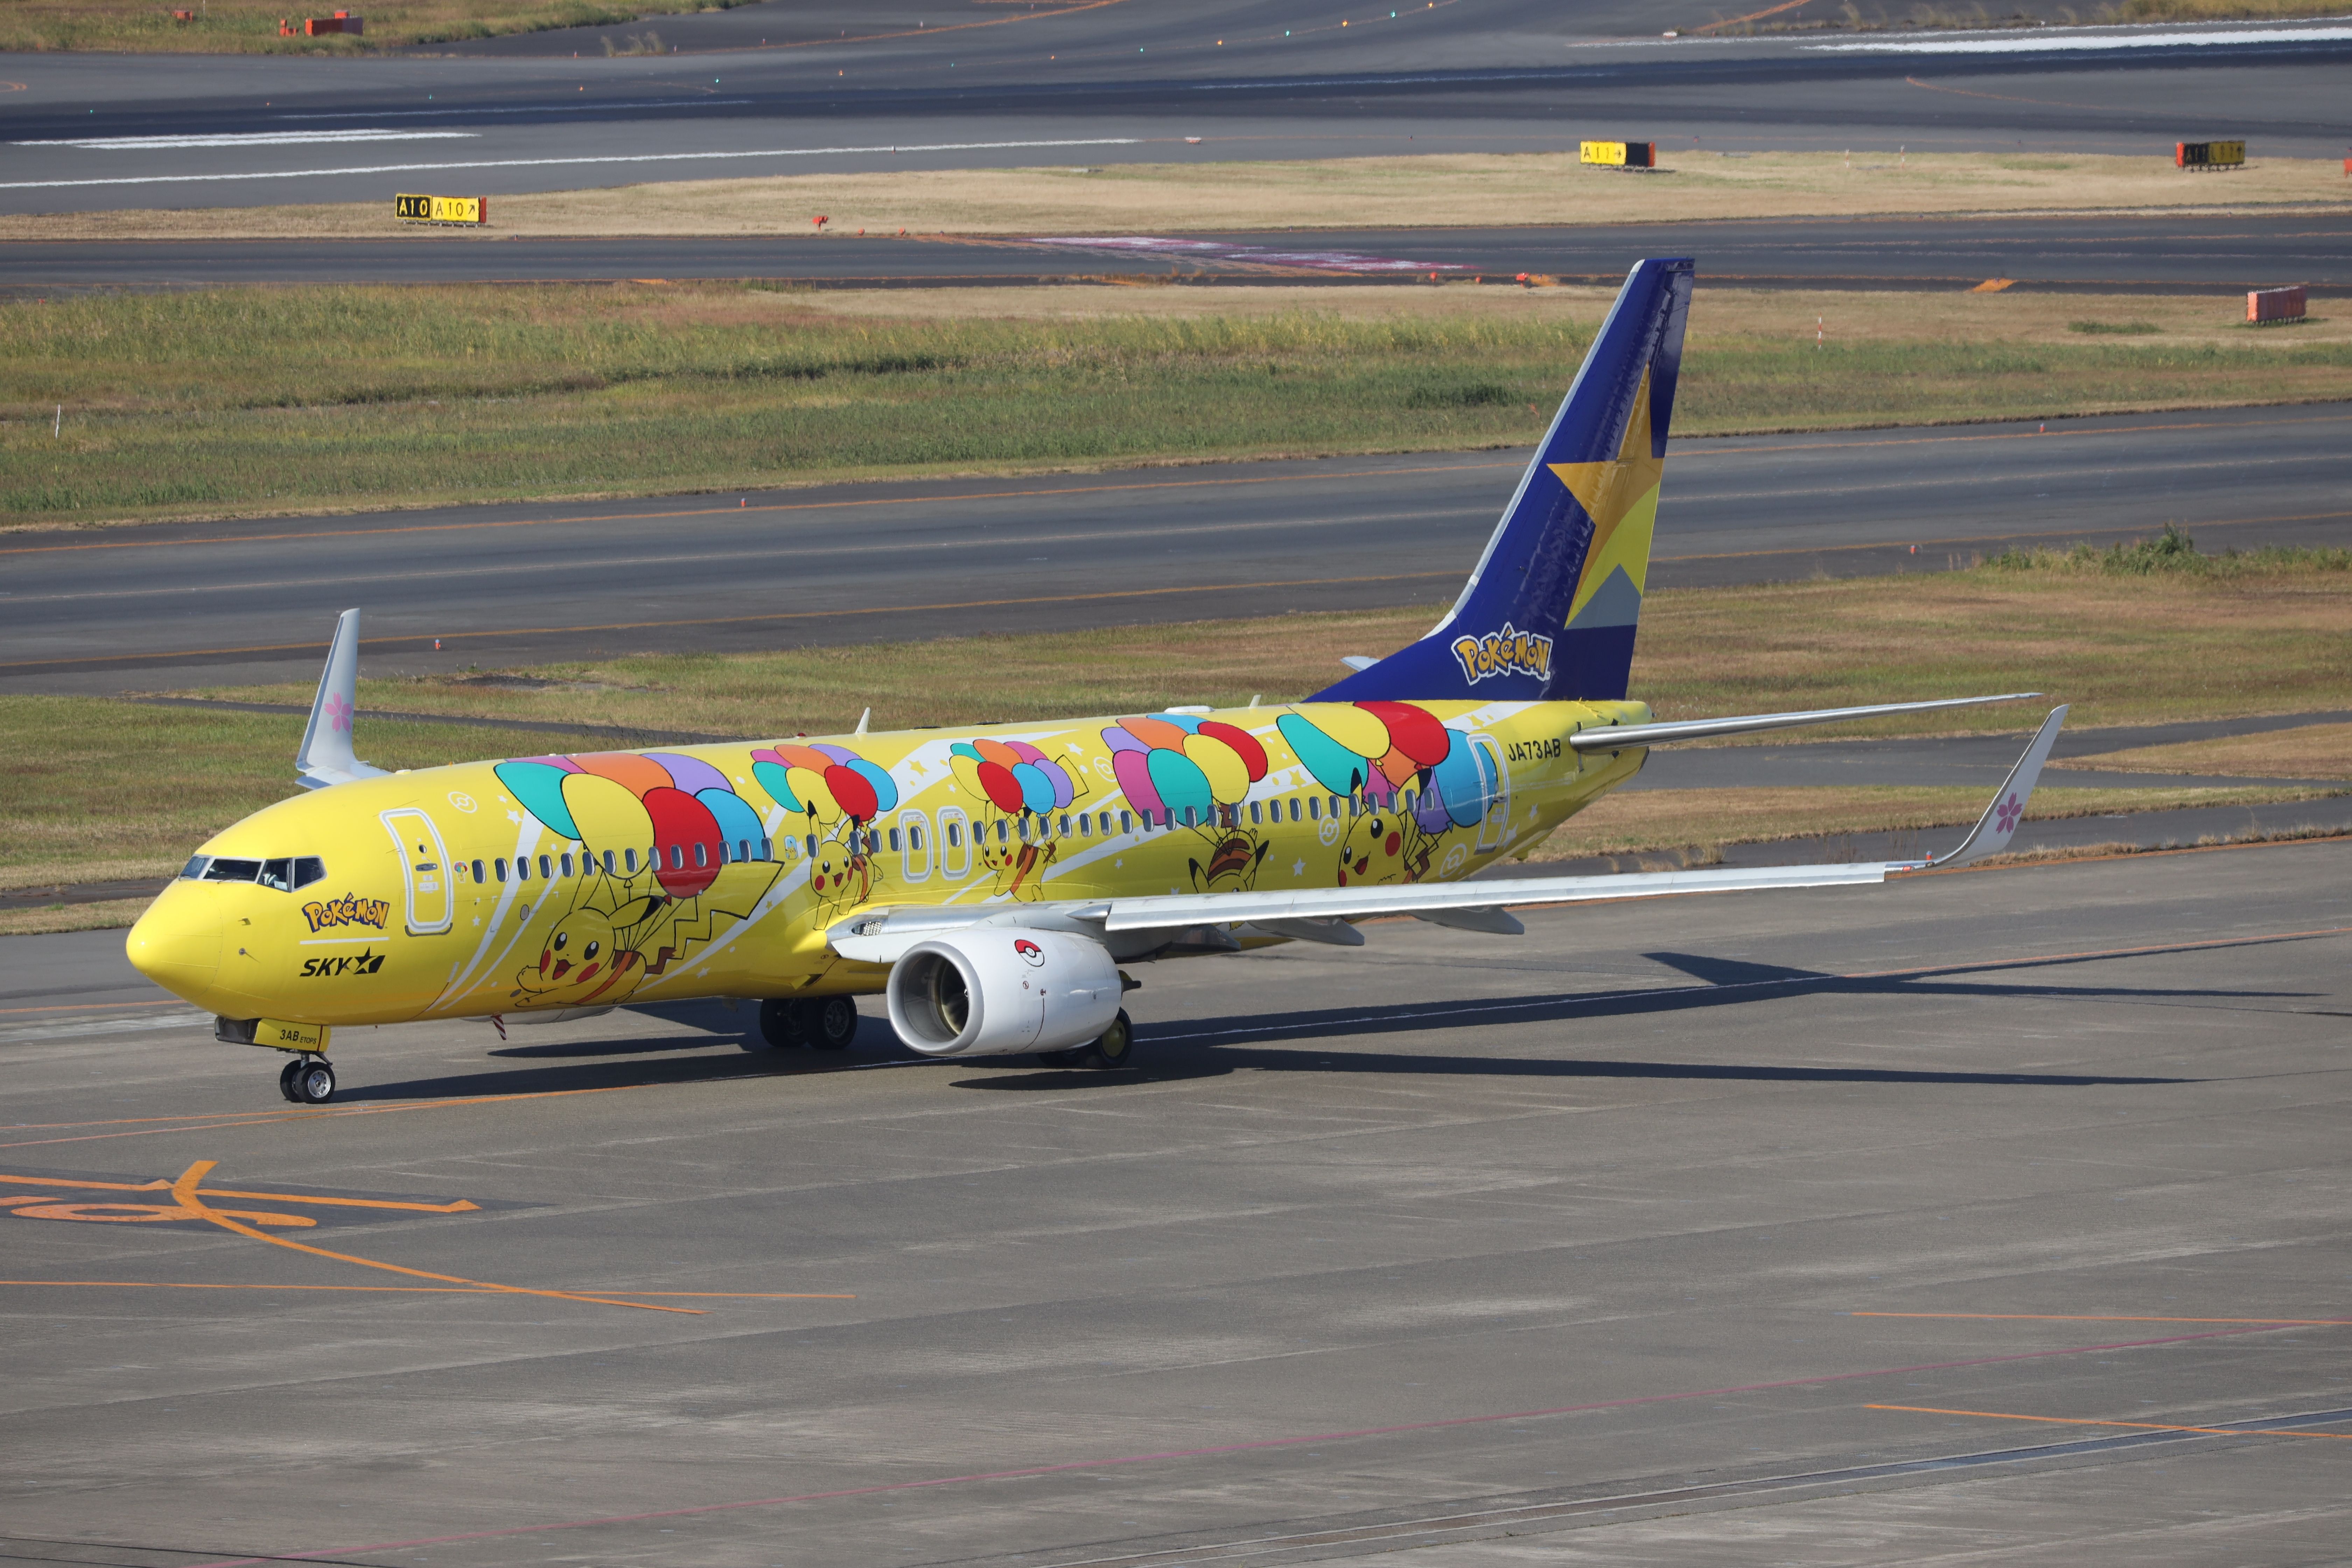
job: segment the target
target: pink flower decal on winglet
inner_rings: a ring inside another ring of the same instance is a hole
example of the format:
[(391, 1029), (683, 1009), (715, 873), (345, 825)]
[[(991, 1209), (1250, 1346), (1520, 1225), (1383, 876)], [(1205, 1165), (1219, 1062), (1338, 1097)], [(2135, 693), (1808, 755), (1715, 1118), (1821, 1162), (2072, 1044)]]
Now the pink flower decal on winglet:
[(352, 703), (338, 693), (331, 693), (328, 698), (325, 709), (331, 731), (347, 733), (351, 729), (354, 709)]
[(1998, 806), (1996, 814), (1996, 827), (2000, 834), (2007, 835), (2013, 832), (2021, 817), (2022, 807), (2015, 793), (2011, 792)]

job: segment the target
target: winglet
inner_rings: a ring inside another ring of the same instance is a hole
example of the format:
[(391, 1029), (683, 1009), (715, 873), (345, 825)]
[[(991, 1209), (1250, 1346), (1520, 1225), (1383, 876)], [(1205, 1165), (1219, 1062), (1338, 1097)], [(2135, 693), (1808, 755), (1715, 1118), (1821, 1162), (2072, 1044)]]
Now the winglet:
[(1968, 837), (1957, 849), (1925, 864), (1933, 868), (1956, 868), (2005, 849), (2020, 825), (2040, 773), (2052, 750), (2070, 706), (2062, 704), (2051, 712)]
[(352, 732), (355, 706), (356, 668), (361, 611), (355, 607), (341, 613), (295, 763), (299, 781), (306, 788), (321, 788), (363, 777), (380, 776), (384, 771), (355, 759)]

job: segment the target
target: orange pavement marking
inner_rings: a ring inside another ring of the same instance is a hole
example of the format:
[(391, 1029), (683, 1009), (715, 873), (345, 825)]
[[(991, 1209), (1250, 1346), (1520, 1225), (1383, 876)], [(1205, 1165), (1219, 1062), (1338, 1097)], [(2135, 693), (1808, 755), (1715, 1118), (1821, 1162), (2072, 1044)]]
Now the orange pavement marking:
[[(1316, 579), (1213, 584), (929, 604), (877, 605), (640, 622), (489, 629), (443, 633), (439, 640), (753, 624), (838, 616), (915, 614), (971, 608), (997, 608), (1306, 586), (1356, 585), (1437, 578), (1451, 581), (1460, 576), (1456, 569)], [(318, 645), (304, 643), (222, 648), (164, 650), (148, 653), (0, 662), (0, 668), (63, 663), (117, 662), (264, 652), (315, 650)], [(426, 638), (423, 635), (373, 639), (375, 643), (420, 643)]]
[[(489, 1286), (421, 1286), (218, 1283), (108, 1280), (51, 1280), (0, 1279), (0, 1287), (160, 1289), (209, 1290), (471, 1294), (498, 1295), (511, 1293), (510, 1288)], [(858, 1300), (854, 1293), (632, 1291), (634, 1295), (694, 1299), (802, 1300)]]
[(2071, 1418), (1876, 1404), (1864, 1405), (1866, 1409), (1936, 1414), (2050, 1424), (2082, 1425), (2148, 1430), (2231, 1436), (2267, 1435), (2352, 1440), (2352, 1433), (2315, 1432), (2302, 1429), (2214, 1427), (2084, 1418)]
[[(337, 1206), (403, 1210), (443, 1214), (476, 1211), (478, 1205), (461, 1198), (446, 1205), (210, 1188), (194, 1189), (200, 1196), (272, 1200)], [(173, 1184), (159, 1179), (143, 1184), (128, 1184), (80, 1179), (47, 1178), (0, 1173), (0, 1181), (23, 1184), (114, 1192), (152, 1192), (169, 1189)]]
[(2147, 1316), (1857, 1311), (1848, 1314), (1858, 1317), (1986, 1321), (2018, 1321), (2074, 1322), (2130, 1322), (2267, 1324), (2284, 1326), (2352, 1326), (2352, 1319), (2341, 1320)]
[(399, 1266), (336, 1252), (267, 1234), (205, 1205), (198, 1194), (198, 1183), (217, 1163), (200, 1160), (191, 1164), (172, 1184), (172, 1194), (180, 1206), (232, 1232), (277, 1246), (359, 1266), (451, 1284), (475, 1286), (488, 1291), (525, 1295), (656, 1311), (700, 1315), (698, 1310), (655, 1305), (570, 1292), (502, 1285)]

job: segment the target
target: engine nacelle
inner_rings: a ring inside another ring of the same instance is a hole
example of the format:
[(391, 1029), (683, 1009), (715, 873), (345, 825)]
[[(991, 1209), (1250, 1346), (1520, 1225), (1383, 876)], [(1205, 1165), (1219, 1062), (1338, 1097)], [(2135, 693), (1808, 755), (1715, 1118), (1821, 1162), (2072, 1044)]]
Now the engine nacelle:
[(1118, 1014), (1123, 987), (1116, 964), (1103, 944), (1068, 932), (1004, 926), (978, 926), (944, 933), (911, 947), (894, 964), (886, 988), (889, 1016), (896, 1033), (908, 1047), (925, 1055), (974, 1057), (1064, 1049), (1088, 1042), (1104, 1034)]

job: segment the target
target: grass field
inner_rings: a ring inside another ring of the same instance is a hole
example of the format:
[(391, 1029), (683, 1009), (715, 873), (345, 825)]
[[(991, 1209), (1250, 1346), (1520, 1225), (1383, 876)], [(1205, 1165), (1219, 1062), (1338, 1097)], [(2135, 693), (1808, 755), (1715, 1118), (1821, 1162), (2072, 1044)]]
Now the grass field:
[[(2087, 153), (1923, 154), (1880, 147), (1833, 153), (1660, 148), (1660, 170), (1633, 174), (1581, 166), (1573, 142), (1559, 153), (1245, 162), (1215, 160), (1213, 137), (1196, 162), (677, 181), (497, 197), (488, 230), (471, 235), (394, 223), (389, 198), (371, 203), (163, 211), (144, 209), (0, 217), (0, 238), (340, 237), (408, 233), (420, 243), (492, 243), (498, 237), (760, 234), (847, 247), (919, 245), (926, 235), (1016, 235), (1623, 223), (1823, 216), (2260, 208), (2303, 205), (2338, 210), (2351, 204), (2338, 162), (2262, 156), (2227, 175), (2182, 173), (2163, 142), (2139, 156)], [(1038, 255), (1038, 270), (1082, 272), (1085, 258)], [(1937, 90), (1921, 89), (1922, 109), (1933, 108)], [(811, 223), (820, 213), (831, 220), (823, 235)]]
[[(1465, 448), (1532, 441), (1557, 404), (1607, 303), (1601, 290), (1467, 287), (1338, 291), (1101, 288), (952, 295), (787, 293), (748, 288), (621, 286), (497, 289), (299, 288), (0, 303), (0, 526), (42, 526), (541, 497), (736, 489), (875, 476), (1027, 471), (1284, 455)], [(1697, 295), (1675, 424), (1682, 433), (1935, 422), (2352, 396), (2352, 316), (2272, 332), (2232, 325), (2230, 301), (2196, 299), (1780, 293), (1706, 289)]]
[[(720, 0), (651, 5), (606, 4), (599, 0), (376, 0), (356, 8), (366, 23), (361, 36), (281, 37), (280, 18), (305, 15), (301, 8), (228, 0), (194, 0), (185, 7), (146, 0), (9, 0), (0, 6), (0, 50), (41, 51), (75, 50), (163, 52), (360, 55), (391, 47), (469, 39), (562, 27), (613, 25), (681, 11), (723, 10), (748, 0)], [(179, 23), (171, 13), (179, 7), (198, 11), (194, 20)], [(314, 14), (330, 16), (336, 7), (322, 6)]]
[[(2037, 687), (2074, 705), (2074, 729), (2173, 719), (2352, 709), (2352, 554), (2195, 566), (2170, 553), (2157, 570), (2065, 559), (1928, 576), (1653, 594), (1645, 609), (1633, 686), (1664, 716), (1768, 710)], [(1433, 612), (1422, 609), (704, 658), (646, 657), (508, 671), (541, 685), (492, 684), (477, 677), (362, 682), (362, 706), (407, 712), (753, 735), (842, 731), (869, 705), (878, 728), (1157, 710), (1175, 704), (1295, 700), (1338, 676), (1341, 653), (1387, 651), (1424, 630)], [(288, 794), (301, 716), (179, 709), (94, 699), (0, 697), (0, 888), (163, 875), (217, 827)], [(1721, 843), (1951, 826), (1971, 820), (1984, 804), (1976, 789), (1884, 788), (1639, 792), (1609, 797), (1559, 832), (1538, 857), (1707, 851)], [(2036, 817), (2329, 796), (2352, 767), (2344, 724), (2113, 758), (2135, 768), (2311, 778), (2307, 788), (2082, 790), (2052, 774), (2032, 805)], [(610, 738), (363, 720), (359, 750), (383, 766), (419, 766), (472, 757), (610, 748)], [(1843, 727), (1836, 734), (2024, 731), (2041, 710), (2024, 705)], [(113, 918), (91, 908), (10, 916), (0, 931)], [(214, 698), (308, 704), (309, 687), (210, 689)]]

